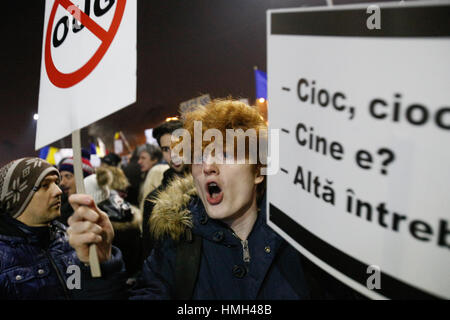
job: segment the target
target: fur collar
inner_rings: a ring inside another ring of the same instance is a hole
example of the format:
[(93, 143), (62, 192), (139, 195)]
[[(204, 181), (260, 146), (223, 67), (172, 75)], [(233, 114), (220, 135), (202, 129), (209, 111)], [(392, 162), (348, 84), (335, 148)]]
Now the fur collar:
[(155, 204), (149, 221), (150, 231), (155, 239), (160, 240), (164, 237), (168, 236), (176, 241), (180, 240), (181, 236), (185, 234), (186, 228), (192, 228), (193, 225), (191, 212), (189, 211), (188, 206), (193, 196), (198, 195), (194, 183), (193, 178), (191, 174), (188, 174), (184, 177), (175, 177), (162, 192), (158, 192), (154, 200), (150, 200)]

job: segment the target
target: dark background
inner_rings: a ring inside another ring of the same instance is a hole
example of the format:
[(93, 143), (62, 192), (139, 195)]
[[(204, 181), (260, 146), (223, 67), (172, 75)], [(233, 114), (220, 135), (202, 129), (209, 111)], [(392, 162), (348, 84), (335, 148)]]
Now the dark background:
[[(111, 150), (114, 132), (122, 130), (132, 146), (145, 142), (144, 130), (156, 126), (167, 117), (176, 115), (179, 103), (208, 92), (214, 98), (231, 96), (235, 98), (247, 98), (254, 104), (255, 90), (253, 67), (266, 71), (266, 9), (278, 8), (327, 5), (325, 0), (138, 0), (137, 52), (137, 102), (97, 122), (82, 130), (82, 144), (87, 145), (94, 136), (100, 136)], [(2, 17), (0, 63), (1, 67), (0, 98), (0, 166), (16, 158), (38, 154), (34, 149), (36, 126), (33, 115), (37, 113), (40, 75), (44, 10), (44, 0), (2, 2)], [(71, 147), (70, 137), (53, 143), (55, 147)], [(334, 4), (342, 4), (369, 1), (334, 0)]]

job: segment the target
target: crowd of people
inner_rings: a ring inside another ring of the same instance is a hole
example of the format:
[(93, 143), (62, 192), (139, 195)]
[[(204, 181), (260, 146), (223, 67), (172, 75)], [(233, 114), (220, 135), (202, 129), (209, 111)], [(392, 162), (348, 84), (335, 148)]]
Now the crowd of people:
[[(41, 159), (32, 157), (15, 160), (0, 168), (0, 299), (248, 299), (307, 299), (360, 298), (357, 294), (316, 267), (266, 224), (266, 177), (260, 173), (265, 162), (231, 164), (204, 157), (201, 162), (186, 161), (171, 157), (175, 143), (171, 134), (181, 128), (190, 133), (191, 141), (185, 141), (194, 149), (194, 123), (202, 122), (202, 131), (214, 129), (226, 136), (226, 129), (255, 130), (259, 138), (266, 130), (266, 123), (256, 109), (241, 102), (232, 100), (215, 100), (185, 115), (184, 120), (167, 121), (152, 131), (158, 145), (147, 144), (136, 148), (128, 164), (123, 166), (121, 156), (111, 153), (101, 159), (101, 166), (94, 169), (87, 154), (83, 153), (82, 166), (86, 194), (77, 194), (73, 158), (63, 158), (56, 167)], [(91, 277), (89, 266), (89, 247), (96, 243), (102, 274), (100, 278)], [(66, 272), (72, 265), (80, 269), (80, 287), (68, 289), (67, 280), (71, 274)], [(224, 157), (234, 157), (234, 150), (225, 149)]]

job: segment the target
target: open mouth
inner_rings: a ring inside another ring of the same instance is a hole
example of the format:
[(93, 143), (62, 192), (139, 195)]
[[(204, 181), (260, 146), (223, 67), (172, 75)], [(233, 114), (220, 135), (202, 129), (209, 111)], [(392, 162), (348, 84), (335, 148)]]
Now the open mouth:
[(216, 205), (220, 203), (222, 201), (223, 197), (223, 193), (219, 185), (215, 182), (210, 182), (206, 184), (207, 198), (208, 203), (212, 205)]

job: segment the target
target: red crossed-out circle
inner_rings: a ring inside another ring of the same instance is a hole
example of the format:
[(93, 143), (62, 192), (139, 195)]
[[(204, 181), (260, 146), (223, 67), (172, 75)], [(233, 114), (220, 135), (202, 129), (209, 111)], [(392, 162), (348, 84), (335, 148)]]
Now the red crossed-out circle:
[(83, 67), (71, 73), (63, 73), (58, 70), (54, 64), (51, 54), (51, 43), (52, 29), (57, 9), (59, 5), (63, 6), (66, 10), (70, 10), (67, 8), (76, 8), (70, 0), (55, 0), (50, 16), (47, 28), (45, 47), (45, 65), (49, 80), (56, 86), (60, 88), (68, 88), (74, 86), (88, 76), (99, 63), (107, 51), (115, 36), (122, 20), (127, 0), (117, 0), (117, 5), (111, 25), (108, 31), (106, 31), (91, 18), (81, 10), (78, 10), (77, 14), (71, 13), (71, 14), (80, 18), (79, 21), (82, 24), (101, 40), (101, 44), (95, 53)]

